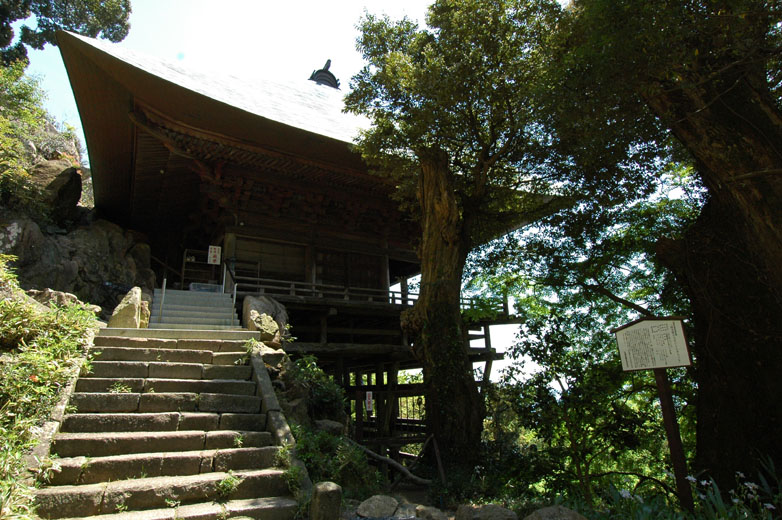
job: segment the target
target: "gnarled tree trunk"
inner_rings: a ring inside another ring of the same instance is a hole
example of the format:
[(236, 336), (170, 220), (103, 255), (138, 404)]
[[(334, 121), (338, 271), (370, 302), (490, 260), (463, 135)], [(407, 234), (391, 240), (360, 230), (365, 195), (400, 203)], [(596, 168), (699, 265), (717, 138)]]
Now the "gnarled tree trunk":
[(695, 330), (693, 348), (696, 357), (695, 376), (698, 386), (695, 470), (706, 471), (725, 491), (735, 484), (735, 471), (741, 471), (752, 479), (756, 478), (759, 458), (770, 456), (778, 469), (782, 464), (782, 444), (778, 441), (782, 427), (782, 409), (779, 404), (782, 394), (782, 309), (770, 274), (752, 254), (744, 228), (730, 211), (713, 200), (707, 204), (698, 220), (681, 241), (661, 240), (658, 244), (658, 257), (674, 271), (690, 297)]
[(422, 238), (419, 248), (421, 263), (421, 289), (417, 303), (405, 320), (407, 328), (415, 334), (415, 353), (423, 365), (424, 380), (426, 387), (426, 412), (428, 425), (438, 441), (439, 447), (447, 465), (471, 464), (477, 454), (484, 415), (483, 401), (478, 393), (463, 337), (460, 301), (462, 273), (469, 247), (469, 241), (464, 229), (463, 217), (453, 187), (447, 156), (436, 151), (418, 155), (421, 160), (421, 173), (418, 186), (418, 196), (422, 211)]
[(696, 469), (708, 471), (725, 490), (734, 484), (734, 470), (755, 475), (757, 457), (770, 455), (778, 468), (782, 463), (782, 444), (778, 443), (782, 424), (782, 380), (779, 376), (782, 368), (782, 116), (769, 91), (762, 61), (726, 66), (723, 71), (688, 87), (662, 88), (644, 100), (668, 125), (696, 159), (698, 171), (711, 196), (699, 219), (681, 242), (662, 241), (658, 246), (661, 260), (673, 269), (690, 294), (695, 328), (696, 380), (699, 386)]

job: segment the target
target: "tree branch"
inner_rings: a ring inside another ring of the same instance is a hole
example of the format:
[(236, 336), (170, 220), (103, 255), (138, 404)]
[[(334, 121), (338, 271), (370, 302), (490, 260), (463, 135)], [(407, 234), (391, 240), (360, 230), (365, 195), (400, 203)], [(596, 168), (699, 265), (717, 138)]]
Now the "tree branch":
[(431, 485), (432, 481), (428, 479), (426, 479), (413, 475), (409, 470), (399, 463), (387, 457), (378, 454), (361, 445), (350, 439), (346, 438), (349, 443), (357, 447), (363, 451), (369, 456), (374, 459), (389, 465), (391, 467), (404, 475), (413, 482), (420, 485)]
[(676, 492), (672, 489), (666, 484), (658, 479), (649, 476), (634, 472), (610, 471), (606, 472), (589, 475), (594, 478), (612, 475), (627, 475), (639, 477), (640, 481), (636, 487), (636, 488), (646, 481), (651, 481), (657, 484), (661, 487), (670, 495), (676, 496)]
[(613, 301), (634, 310), (647, 317), (653, 317), (654, 313), (639, 305), (621, 297), (613, 293), (601, 285), (594, 284), (580, 283), (580, 286), (585, 289), (607, 297)]

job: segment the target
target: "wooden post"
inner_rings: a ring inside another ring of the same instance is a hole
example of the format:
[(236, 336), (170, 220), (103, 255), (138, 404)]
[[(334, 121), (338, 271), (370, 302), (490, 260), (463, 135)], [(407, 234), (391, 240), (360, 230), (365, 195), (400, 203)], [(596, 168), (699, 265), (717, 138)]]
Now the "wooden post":
[(670, 451), (679, 500), (682, 507), (691, 513), (695, 511), (691, 488), (686, 478), (687, 474), (686, 462), (676, 416), (670, 387), (665, 368), (654, 368), (654, 372), (658, 390), (666, 433)]
[(325, 345), (327, 342), (327, 328), (328, 327), (327, 320), (327, 316), (323, 314), (320, 318), (320, 343)]
[(490, 381), (493, 359), (493, 350), (491, 345), (490, 326), (487, 324), (483, 326), (484, 332), (484, 340), (485, 348), (489, 357), (486, 359), (481, 387), (481, 392), (484, 396)]
[(364, 408), (365, 392), (359, 387), (363, 386), (363, 375), (360, 371), (355, 372), (356, 385), (355, 397), (356, 431), (356, 440), (360, 442), (363, 438), (364, 414)]

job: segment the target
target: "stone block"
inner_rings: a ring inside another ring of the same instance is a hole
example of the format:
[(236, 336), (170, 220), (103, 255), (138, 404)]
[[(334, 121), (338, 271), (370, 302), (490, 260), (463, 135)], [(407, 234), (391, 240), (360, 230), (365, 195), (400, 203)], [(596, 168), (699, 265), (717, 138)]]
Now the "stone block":
[(342, 494), (342, 488), (338, 484), (331, 482), (320, 482), (314, 485), (312, 499), (311, 499), (309, 515), (310, 520), (332, 520), (340, 518)]

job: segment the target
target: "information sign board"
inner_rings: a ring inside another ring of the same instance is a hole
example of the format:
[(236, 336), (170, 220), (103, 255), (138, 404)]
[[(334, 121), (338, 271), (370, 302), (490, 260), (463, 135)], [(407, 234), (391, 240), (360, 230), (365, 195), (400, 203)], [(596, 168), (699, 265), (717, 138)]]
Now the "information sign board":
[(216, 246), (210, 245), (208, 249), (208, 264), (213, 265), (219, 265), (221, 261), (221, 246)]
[(373, 395), (372, 391), (367, 391), (365, 401), (366, 405), (366, 409), (369, 414), (371, 414), (373, 410)]
[(626, 371), (687, 366), (692, 365), (681, 319), (667, 318), (644, 318), (619, 328), (613, 331), (616, 335), (622, 363), (622, 368)]

